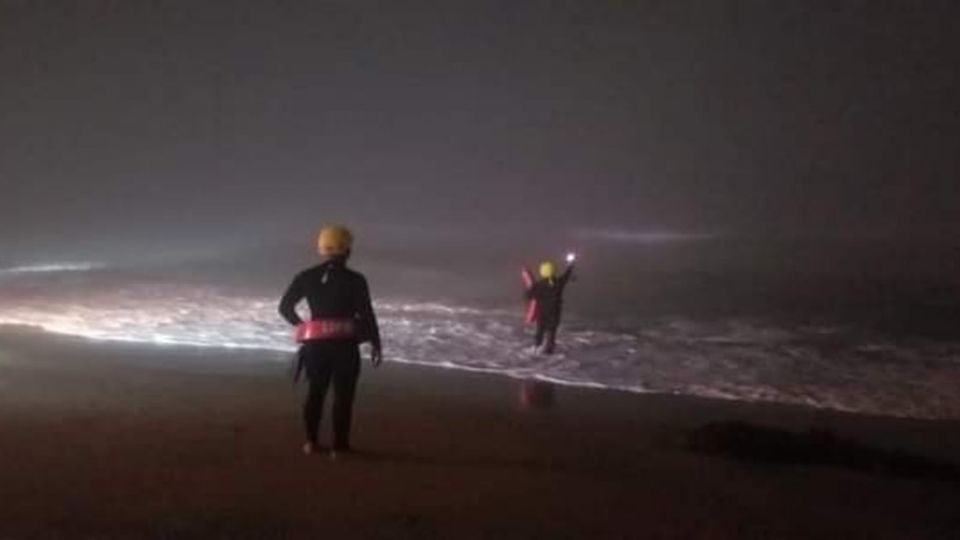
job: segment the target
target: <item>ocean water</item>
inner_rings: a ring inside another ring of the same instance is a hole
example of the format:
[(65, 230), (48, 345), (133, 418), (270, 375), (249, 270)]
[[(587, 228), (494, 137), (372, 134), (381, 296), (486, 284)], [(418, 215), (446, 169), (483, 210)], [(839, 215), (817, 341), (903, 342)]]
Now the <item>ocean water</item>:
[[(642, 288), (612, 303), (596, 285), (585, 284), (590, 278), (588, 267), (571, 287), (569, 309), (561, 330), (557, 355), (537, 355), (531, 349), (532, 329), (523, 325), (513, 273), (498, 282), (505, 291), (485, 301), (445, 293), (441, 286), (426, 294), (406, 295), (393, 289), (377, 295), (377, 281), (401, 272), (372, 271), (375, 303), (383, 334), (386, 360), (501, 373), (516, 377), (531, 377), (566, 384), (744, 400), (800, 404), (861, 413), (922, 418), (960, 418), (960, 339), (892, 330), (857, 316), (790, 317), (768, 308), (734, 309), (692, 309), (693, 300), (678, 298), (673, 303)], [(158, 272), (116, 268), (106, 265), (77, 263), (62, 265), (25, 266), (0, 269), (0, 324), (30, 325), (52, 332), (103, 340), (116, 340), (170, 346), (259, 349), (269, 351), (295, 351), (291, 329), (277, 316), (276, 303), (288, 276), (274, 276), (274, 285), (247, 279), (211, 279), (202, 271)], [(727, 300), (737, 306), (751, 294), (733, 291)], [(427, 272), (432, 283), (443, 280), (437, 272)], [(481, 292), (497, 286), (479, 283), (474, 289)], [(656, 274), (645, 276), (644, 283), (657, 282)], [(704, 276), (692, 280), (703, 285)]]

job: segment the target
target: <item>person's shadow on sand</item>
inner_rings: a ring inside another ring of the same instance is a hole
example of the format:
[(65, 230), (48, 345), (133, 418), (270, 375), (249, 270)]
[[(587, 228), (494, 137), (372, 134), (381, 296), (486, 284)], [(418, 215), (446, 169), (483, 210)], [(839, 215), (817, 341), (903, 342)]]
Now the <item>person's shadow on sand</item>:
[(867, 472), (889, 474), (898, 476), (960, 482), (960, 464), (903, 452), (880, 449), (837, 437), (832, 432), (824, 430), (814, 430), (804, 433), (734, 421), (709, 423), (689, 433), (686, 441), (687, 449), (694, 452), (737, 459), (757, 463), (792, 465), (818, 465), (838, 467)]

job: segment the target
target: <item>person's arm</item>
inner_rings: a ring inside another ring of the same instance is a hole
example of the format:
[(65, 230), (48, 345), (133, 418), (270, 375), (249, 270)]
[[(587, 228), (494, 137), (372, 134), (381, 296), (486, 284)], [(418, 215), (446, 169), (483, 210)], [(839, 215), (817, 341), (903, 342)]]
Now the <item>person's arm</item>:
[(365, 278), (361, 277), (360, 284), (360, 298), (359, 315), (361, 327), (363, 330), (363, 339), (370, 342), (372, 346), (372, 352), (371, 361), (376, 368), (382, 361), (382, 348), (377, 319), (373, 308), (368, 285)]
[(576, 263), (570, 262), (567, 266), (564, 272), (559, 279), (560, 283), (565, 285), (572, 276), (575, 264)]
[(281, 316), (291, 325), (297, 326), (303, 322), (296, 310), (296, 306), (305, 296), (303, 289), (301, 274), (296, 276), (283, 295), (280, 301), (278, 310)]

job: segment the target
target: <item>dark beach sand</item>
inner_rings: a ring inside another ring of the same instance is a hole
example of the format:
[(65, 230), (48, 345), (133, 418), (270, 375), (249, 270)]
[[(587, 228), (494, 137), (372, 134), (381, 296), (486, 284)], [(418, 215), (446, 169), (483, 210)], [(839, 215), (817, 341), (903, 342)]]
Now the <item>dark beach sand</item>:
[(388, 363), (377, 371), (364, 366), (355, 418), (356, 457), (339, 462), (300, 454), (299, 406), (304, 387), (293, 388), (276, 353), (171, 349), (97, 343), (8, 328), (0, 330), (0, 538), (653, 538), (960, 538), (960, 485), (951, 462), (960, 460), (960, 422), (876, 418), (794, 407), (558, 387), (554, 406), (534, 411), (520, 406), (520, 382), (502, 377)]

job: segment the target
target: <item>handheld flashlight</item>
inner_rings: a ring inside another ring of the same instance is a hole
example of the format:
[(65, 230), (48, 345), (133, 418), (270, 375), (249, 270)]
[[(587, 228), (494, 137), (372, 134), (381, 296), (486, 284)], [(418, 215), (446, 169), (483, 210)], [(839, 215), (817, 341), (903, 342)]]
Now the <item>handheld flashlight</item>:
[(573, 263), (576, 259), (576, 254), (573, 252), (568, 252), (566, 256), (566, 261), (568, 264)]

